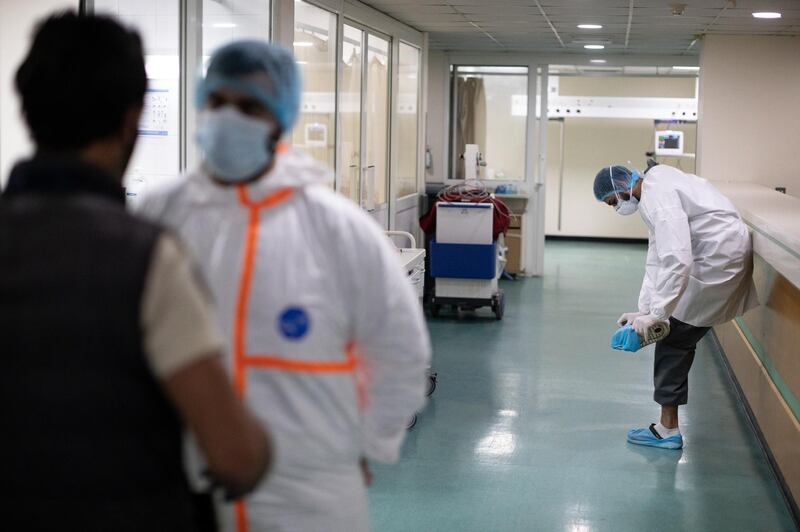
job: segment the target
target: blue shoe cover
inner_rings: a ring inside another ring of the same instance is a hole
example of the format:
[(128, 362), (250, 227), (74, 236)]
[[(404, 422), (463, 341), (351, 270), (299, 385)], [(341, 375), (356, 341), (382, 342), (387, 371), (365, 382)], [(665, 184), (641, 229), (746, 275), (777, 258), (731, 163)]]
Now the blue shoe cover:
[(634, 352), (646, 346), (659, 341), (667, 337), (670, 331), (669, 323), (665, 321), (657, 322), (648, 329), (643, 337), (638, 334), (630, 324), (624, 326), (617, 330), (612, 337), (610, 344), (612, 348), (625, 351)]
[(632, 352), (638, 351), (642, 347), (640, 338), (631, 325), (625, 325), (616, 331), (612, 336), (610, 346), (614, 349)]
[(677, 450), (682, 448), (683, 444), (682, 436), (679, 434), (666, 438), (660, 438), (654, 430), (654, 424), (651, 424), (649, 428), (640, 428), (632, 429), (628, 432), (627, 441), (633, 444), (641, 445), (660, 448)]

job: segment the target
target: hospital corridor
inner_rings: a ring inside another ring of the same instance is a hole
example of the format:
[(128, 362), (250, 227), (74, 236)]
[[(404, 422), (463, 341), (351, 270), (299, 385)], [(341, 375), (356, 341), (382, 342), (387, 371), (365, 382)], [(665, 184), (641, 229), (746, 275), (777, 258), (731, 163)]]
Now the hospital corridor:
[[(793, 522), (761, 447), (736, 394), (716, 343), (708, 337), (700, 344), (691, 379), (692, 401), (683, 418), (686, 448), (675, 453), (619, 443), (619, 434), (637, 420), (650, 415), (652, 349), (634, 354), (592, 348), (592, 338), (606, 335), (616, 315), (610, 309), (635, 296), (636, 288), (625, 280), (641, 276), (645, 247), (639, 244), (579, 244), (558, 241), (546, 244), (547, 264), (544, 277), (519, 281), (506, 288), (512, 310), (500, 326), (479, 318), (467, 319), (469, 331), (455, 318), (440, 318), (429, 323), (441, 382), (418, 424), (425, 429), (412, 431), (406, 439), (401, 465), (378, 470), (370, 493), (375, 530), (566, 530), (662, 531), (673, 530), (793, 530)], [(591, 262), (594, 274), (589, 280), (582, 265)]]
[(0, 458), (0, 532), (800, 532), (800, 0), (0, 0)]

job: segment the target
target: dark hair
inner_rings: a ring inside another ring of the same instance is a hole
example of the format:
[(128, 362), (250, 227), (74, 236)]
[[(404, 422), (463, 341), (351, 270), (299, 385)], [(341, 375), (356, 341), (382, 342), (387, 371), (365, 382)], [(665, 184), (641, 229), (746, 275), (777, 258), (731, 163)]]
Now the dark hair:
[(141, 39), (135, 31), (126, 28), (112, 18), (100, 16), (80, 16), (73, 12), (63, 12), (47, 18), (37, 26), (30, 51), (16, 74), (16, 88), (21, 98), (23, 113), (34, 141), (41, 150), (76, 150), (84, 147), (93, 141), (111, 136), (120, 130), (126, 112), (142, 104), (147, 85)]

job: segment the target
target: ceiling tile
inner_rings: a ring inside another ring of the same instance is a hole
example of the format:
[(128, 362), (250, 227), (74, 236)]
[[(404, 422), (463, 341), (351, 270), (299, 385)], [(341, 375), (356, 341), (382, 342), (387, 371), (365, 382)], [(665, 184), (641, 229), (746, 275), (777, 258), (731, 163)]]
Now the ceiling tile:
[[(783, 13), (782, 19), (769, 21), (753, 19), (752, 12), (764, 6), (764, 0), (738, 0), (734, 3), (727, 0), (685, 0), (686, 6), (683, 15), (673, 16), (669, 0), (366, 0), (361, 1), (421, 31), (429, 32), (431, 48), (458, 51), (507, 51), (583, 53), (583, 43), (595, 39), (606, 44), (606, 52), (632, 54), (685, 53), (696, 56), (699, 47), (688, 47), (701, 34), (771, 35), (800, 35), (800, 0), (770, 0), (770, 7)], [(600, 30), (578, 30), (578, 23), (597, 23), (605, 26)], [(634, 8), (629, 26), (630, 5)]]

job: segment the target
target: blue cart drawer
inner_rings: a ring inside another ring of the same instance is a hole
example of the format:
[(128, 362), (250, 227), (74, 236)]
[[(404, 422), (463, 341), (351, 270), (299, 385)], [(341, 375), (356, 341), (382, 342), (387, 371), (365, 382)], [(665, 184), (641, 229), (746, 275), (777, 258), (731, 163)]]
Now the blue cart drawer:
[(490, 244), (468, 244), (438, 243), (433, 240), (430, 244), (431, 249), (430, 264), (432, 277), (475, 279), (494, 279), (496, 275), (496, 264), (497, 256), (496, 243)]

